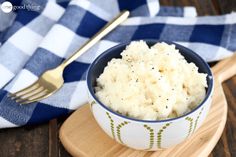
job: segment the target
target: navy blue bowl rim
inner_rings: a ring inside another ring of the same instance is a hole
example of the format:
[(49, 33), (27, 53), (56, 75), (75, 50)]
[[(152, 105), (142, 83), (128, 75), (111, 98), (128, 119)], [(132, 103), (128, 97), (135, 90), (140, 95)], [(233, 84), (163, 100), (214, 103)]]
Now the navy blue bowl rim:
[(129, 42), (121, 43), (115, 46), (108, 49), (97, 57), (90, 65), (88, 70), (86, 79), (87, 85), (89, 92), (92, 96), (98, 103), (100, 105), (106, 110), (118, 116), (119, 117), (124, 118), (131, 121), (141, 122), (148, 123), (156, 123), (167, 122), (176, 120), (186, 117), (196, 111), (202, 106), (203, 106), (210, 96), (213, 90), (213, 76), (211, 70), (209, 66), (198, 54), (187, 48), (174, 42), (163, 40), (148, 40), (146, 39), (142, 41), (145, 41), (147, 43), (152, 42), (150, 43), (156, 42), (154, 43), (165, 42), (168, 44), (173, 44), (179, 47), (183, 50), (190, 53), (201, 60), (202, 64), (204, 64), (205, 67), (207, 67), (207, 74), (209, 78), (211, 78), (209, 83), (206, 95), (203, 101), (195, 108), (189, 112), (181, 116), (174, 118), (167, 119), (161, 120), (145, 120), (137, 119), (126, 116), (125, 116), (114, 111), (102, 103), (96, 96), (94, 92), (94, 87), (88, 82), (92, 82), (88, 80), (91, 79), (91, 70), (95, 65), (95, 63), (99, 60), (103, 58), (103, 56), (109, 53), (110, 53), (114, 52), (112, 51), (120, 47), (126, 46), (127, 45), (131, 43)]

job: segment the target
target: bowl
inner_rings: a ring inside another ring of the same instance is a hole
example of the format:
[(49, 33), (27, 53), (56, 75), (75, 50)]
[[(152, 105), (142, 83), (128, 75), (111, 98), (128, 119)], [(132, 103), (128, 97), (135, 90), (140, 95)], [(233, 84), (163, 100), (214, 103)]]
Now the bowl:
[[(187, 61), (195, 63), (201, 73), (207, 73), (207, 81), (208, 87), (206, 90), (206, 95), (204, 100), (194, 109), (190, 112), (182, 116), (175, 118), (163, 120), (141, 120), (128, 117), (120, 114), (114, 111), (102, 103), (95, 95), (94, 88), (96, 84), (96, 78), (98, 78), (103, 71), (109, 61), (113, 58), (121, 58), (120, 53), (131, 43), (126, 43), (120, 44), (107, 50), (95, 59), (93, 63), (90, 66), (87, 75), (87, 83), (90, 107), (94, 117), (102, 129), (112, 138), (121, 144), (135, 149), (152, 151), (160, 149), (168, 148), (178, 144), (182, 142), (191, 136), (202, 124), (207, 115), (211, 104), (213, 91), (213, 77), (210, 68), (206, 62), (198, 55), (191, 50), (185, 47), (175, 43), (167, 41), (163, 41), (169, 44), (174, 44)], [(161, 41), (146, 40), (147, 46), (151, 46)]]

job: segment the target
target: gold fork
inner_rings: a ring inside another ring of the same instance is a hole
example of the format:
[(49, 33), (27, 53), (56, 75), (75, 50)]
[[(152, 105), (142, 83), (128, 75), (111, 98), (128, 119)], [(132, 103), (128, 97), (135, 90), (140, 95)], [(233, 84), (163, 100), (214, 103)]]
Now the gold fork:
[(127, 19), (129, 15), (129, 11), (124, 11), (120, 13), (120, 14), (107, 24), (97, 33), (78, 50), (71, 56), (63, 62), (57, 67), (53, 69), (47, 71), (42, 74), (36, 82), (29, 86), (15, 93), (14, 93), (8, 95), (18, 103), (22, 104), (26, 104), (41, 100), (48, 97), (54, 93), (59, 89), (61, 88), (64, 82), (63, 76), (63, 72), (66, 66), (67, 66), (72, 62), (75, 60), (95, 44), (102, 38), (115, 28), (125, 20)]

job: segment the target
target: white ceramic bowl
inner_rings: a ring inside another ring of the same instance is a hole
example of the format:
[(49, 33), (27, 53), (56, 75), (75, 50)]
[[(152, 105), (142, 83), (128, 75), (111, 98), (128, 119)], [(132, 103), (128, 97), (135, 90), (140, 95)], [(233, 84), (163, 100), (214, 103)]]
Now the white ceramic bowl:
[[(104, 131), (112, 138), (118, 142), (122, 144), (135, 149), (146, 150), (156, 150), (173, 146), (180, 143), (193, 134), (202, 124), (207, 115), (209, 109), (211, 104), (213, 91), (213, 81), (212, 74), (210, 68), (206, 62), (202, 58), (192, 51), (180, 45), (170, 42), (164, 41), (170, 44), (175, 44), (177, 49), (179, 49), (181, 54), (184, 56), (187, 61), (195, 63), (199, 68), (199, 72), (203, 72), (208, 74), (207, 80), (208, 86), (205, 99), (204, 98), (203, 102), (190, 112), (183, 116), (171, 119), (155, 121), (141, 120), (130, 118), (113, 111), (96, 98), (94, 91), (94, 87), (96, 83), (96, 80), (102, 72), (108, 61), (109, 61), (113, 58), (121, 58), (120, 54), (125, 48), (129, 43), (119, 45), (109, 49), (99, 56), (91, 65), (88, 71), (87, 76), (87, 83), (89, 94), (89, 102), (91, 106), (91, 110), (97, 122)], [(151, 46), (160, 41), (146, 41), (149, 46)]]

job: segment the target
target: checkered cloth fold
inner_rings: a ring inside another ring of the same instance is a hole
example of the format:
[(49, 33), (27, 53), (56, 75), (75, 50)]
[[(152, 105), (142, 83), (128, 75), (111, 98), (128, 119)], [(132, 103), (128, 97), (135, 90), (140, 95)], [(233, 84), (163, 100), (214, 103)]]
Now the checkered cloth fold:
[[(87, 99), (85, 80), (85, 73), (90, 63), (100, 54), (107, 49), (122, 42), (144, 39), (158, 39), (174, 41), (191, 49), (198, 53), (207, 61), (215, 61), (232, 55), (236, 48), (236, 13), (218, 16), (212, 16), (196, 17), (196, 10), (192, 7), (160, 7), (158, 0), (138, 0), (134, 4), (132, 0), (105, 0), (101, 1), (95, 0), (76, 0), (72, 1), (62, 0), (53, 1), (41, 0), (25, 0), (13, 2), (13, 5), (35, 5), (40, 6), (40, 9), (32, 11), (21, 9), (7, 14), (0, 11), (0, 89), (0, 128), (13, 127), (32, 124), (41, 123), (60, 116), (65, 115), (86, 103)], [(64, 74), (65, 84), (59, 91), (50, 97), (39, 102), (28, 105), (19, 105), (6, 96), (9, 93), (17, 91), (33, 83), (44, 71), (55, 67), (76, 50), (117, 14), (123, 9), (127, 9), (131, 11), (131, 17), (87, 52), (66, 68)]]

